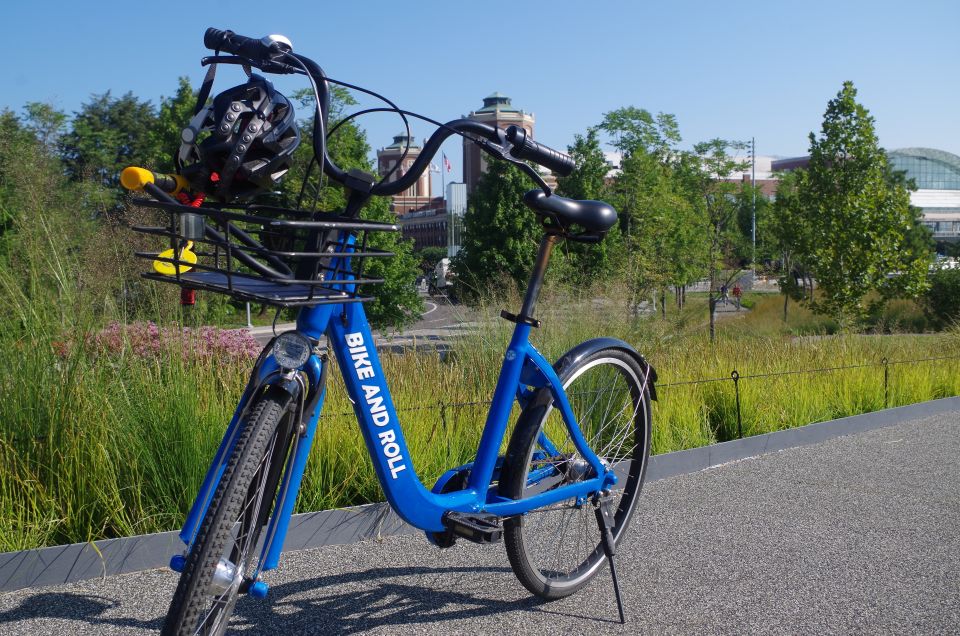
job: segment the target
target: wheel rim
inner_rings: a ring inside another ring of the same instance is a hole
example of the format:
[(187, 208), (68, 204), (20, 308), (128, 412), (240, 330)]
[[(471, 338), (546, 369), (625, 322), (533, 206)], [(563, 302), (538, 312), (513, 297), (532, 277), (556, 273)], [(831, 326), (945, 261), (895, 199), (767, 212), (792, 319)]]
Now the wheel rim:
[[(638, 484), (645, 468), (646, 452), (634, 453), (638, 446), (647, 443), (647, 411), (643, 397), (643, 382), (631, 365), (618, 358), (601, 357), (576, 370), (563, 384), (573, 412), (579, 421), (587, 444), (605, 464), (614, 466), (619, 479), (611, 494), (616, 511), (614, 537), (619, 539), (636, 504)], [(525, 551), (532, 567), (544, 583), (556, 588), (575, 585), (591, 576), (603, 561), (593, 502), (570, 500), (556, 505), (530, 512), (520, 520)], [(544, 414), (540, 432), (546, 431), (557, 452), (549, 454), (540, 443), (533, 443), (526, 460), (528, 478), (524, 488), (524, 497), (593, 477), (593, 472), (589, 465), (576, 451), (559, 411), (550, 404)]]

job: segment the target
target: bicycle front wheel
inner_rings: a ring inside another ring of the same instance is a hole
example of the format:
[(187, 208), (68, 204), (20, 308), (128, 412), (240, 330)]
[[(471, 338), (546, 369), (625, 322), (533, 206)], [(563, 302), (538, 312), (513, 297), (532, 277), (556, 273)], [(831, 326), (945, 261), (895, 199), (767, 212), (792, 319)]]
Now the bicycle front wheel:
[(270, 389), (249, 407), (238, 438), (188, 556), (162, 630), (162, 636), (220, 635), (224, 633), (242, 587), (250, 583), (249, 577), (255, 567), (259, 537), (271, 510), (294, 429), (290, 395), (278, 389)]
[[(651, 424), (649, 388), (646, 371), (631, 354), (621, 349), (609, 348), (593, 353), (561, 372), (560, 378), (584, 438), (589, 446), (605, 465), (614, 469), (619, 479), (611, 493), (616, 512), (612, 531), (617, 545), (621, 541), (636, 509), (649, 458)], [(544, 599), (558, 599), (574, 593), (589, 582), (605, 561), (593, 501), (571, 499), (504, 521), (504, 540), (511, 565), (520, 582), (531, 592)], [(510, 441), (499, 486), (501, 494), (514, 499), (520, 499), (596, 476), (589, 463), (577, 452), (559, 409), (554, 408), (549, 388), (543, 388), (522, 412)]]

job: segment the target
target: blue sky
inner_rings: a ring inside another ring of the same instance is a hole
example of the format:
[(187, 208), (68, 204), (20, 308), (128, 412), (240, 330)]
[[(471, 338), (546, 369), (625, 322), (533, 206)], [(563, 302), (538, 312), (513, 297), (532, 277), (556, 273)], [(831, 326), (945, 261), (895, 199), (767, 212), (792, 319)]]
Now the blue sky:
[[(806, 154), (809, 132), (818, 130), (826, 104), (849, 78), (858, 87), (860, 100), (875, 118), (883, 147), (928, 146), (960, 154), (960, 2), (956, 0), (846, 0), (790, 2), (595, 1), (377, 2), (248, 2), (244, 0), (153, 3), (148, 2), (13, 2), (3, 9), (5, 62), (0, 68), (0, 106), (18, 110), (28, 101), (47, 101), (71, 113), (94, 93), (130, 91), (154, 102), (176, 90), (177, 76), (188, 75), (196, 86), (201, 77), (202, 34), (209, 25), (249, 35), (284, 33), (298, 51), (316, 59), (329, 75), (378, 90), (405, 108), (447, 121), (482, 106), (482, 98), (496, 90), (511, 96), (515, 105), (535, 114), (537, 140), (562, 149), (610, 110), (629, 105), (676, 114), (685, 146), (714, 137), (757, 140), (757, 154), (788, 156)], [(399, 120), (382, 115), (362, 121), (373, 147), (383, 147), (402, 129)], [(240, 82), (239, 70), (224, 68), (217, 80), (220, 89)], [(461, 146), (450, 140), (444, 148), (459, 177)], [(414, 126), (418, 139), (430, 134), (428, 125)], [(298, 86), (284, 80), (283, 91)]]

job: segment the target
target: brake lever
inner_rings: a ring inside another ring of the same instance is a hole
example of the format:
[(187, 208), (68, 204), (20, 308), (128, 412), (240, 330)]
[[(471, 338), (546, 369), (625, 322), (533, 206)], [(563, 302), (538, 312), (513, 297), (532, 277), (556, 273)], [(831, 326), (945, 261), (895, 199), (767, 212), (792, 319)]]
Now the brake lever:
[(552, 189), (546, 183), (538, 172), (529, 164), (510, 155), (510, 150), (513, 146), (503, 135), (502, 131), (498, 131), (502, 144), (498, 144), (485, 139), (474, 139), (474, 142), (481, 146), (484, 150), (496, 158), (506, 161), (517, 166), (541, 188), (547, 196), (552, 196)]
[(246, 67), (254, 67), (266, 73), (283, 74), (304, 74), (303, 70), (295, 66), (274, 60), (266, 61), (259, 64), (253, 64), (251, 60), (243, 57), (233, 56), (209, 56), (201, 58), (201, 66), (208, 66), (212, 64), (229, 64), (240, 65)]

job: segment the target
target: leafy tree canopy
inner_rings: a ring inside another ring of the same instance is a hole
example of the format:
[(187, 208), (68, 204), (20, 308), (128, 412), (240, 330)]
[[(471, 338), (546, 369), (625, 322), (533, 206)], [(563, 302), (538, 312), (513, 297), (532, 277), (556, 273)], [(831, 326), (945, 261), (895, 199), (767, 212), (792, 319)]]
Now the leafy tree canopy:
[[(574, 144), (568, 147), (568, 153), (576, 163), (576, 169), (568, 176), (558, 178), (558, 193), (569, 198), (581, 200), (608, 200), (610, 191), (606, 180), (611, 168), (601, 148), (598, 128), (589, 128), (586, 136), (576, 135)], [(570, 256), (570, 275), (577, 284), (588, 284), (594, 281), (607, 279), (616, 274), (622, 260), (624, 247), (619, 226), (614, 226), (601, 242), (592, 244), (569, 242), (565, 247)]]
[(865, 313), (864, 298), (873, 290), (886, 297), (898, 293), (917, 295), (925, 289), (929, 254), (917, 253), (916, 238), (910, 239), (919, 224), (919, 212), (910, 206), (908, 184), (893, 174), (885, 152), (879, 147), (872, 116), (856, 99), (857, 92), (851, 82), (845, 82), (837, 96), (828, 103), (819, 137), (810, 133), (810, 162), (807, 177), (798, 184), (800, 207), (811, 236), (804, 259), (809, 263), (820, 289), (811, 304), (815, 310), (831, 315), (843, 325), (849, 326), (861, 321)]
[(660, 112), (655, 116), (645, 109), (630, 106), (618, 109), (604, 114), (603, 120), (599, 127), (613, 137), (613, 146), (626, 155), (640, 152), (651, 155), (665, 163), (674, 152), (681, 139), (675, 115)]
[(74, 116), (70, 131), (61, 138), (60, 145), (62, 158), (69, 176), (75, 180), (90, 179), (109, 188), (116, 188), (119, 183), (119, 172), (128, 165), (143, 165), (146, 159), (154, 159), (158, 154), (154, 130), (157, 122), (157, 115), (149, 101), (141, 101), (130, 92), (116, 99), (108, 92), (91, 97)]
[(461, 297), (475, 297), (485, 293), (505, 279), (510, 280), (519, 287), (526, 279), (532, 267), (542, 230), (534, 213), (526, 208), (521, 201), (523, 194), (530, 189), (530, 180), (518, 168), (504, 161), (492, 161), (486, 173), (481, 177), (473, 194), (469, 199), (467, 212), (464, 218), (464, 231), (463, 244), (454, 264)]

